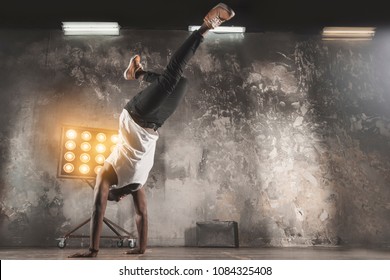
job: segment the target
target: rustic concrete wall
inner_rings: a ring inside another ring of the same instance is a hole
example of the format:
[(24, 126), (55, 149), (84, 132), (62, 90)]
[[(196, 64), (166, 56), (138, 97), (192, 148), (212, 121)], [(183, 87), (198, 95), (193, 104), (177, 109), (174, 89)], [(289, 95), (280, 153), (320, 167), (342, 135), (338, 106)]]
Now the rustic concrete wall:
[[(390, 167), (390, 118), (388, 108), (390, 104), (390, 39), (383, 35), (370, 43), (322, 42), (319, 38), (285, 33), (266, 34), (211, 35), (204, 42), (185, 71), (190, 83), (189, 91), (180, 107), (161, 130), (154, 167), (146, 187), (148, 196), (150, 223), (149, 244), (154, 245), (195, 245), (195, 225), (197, 221), (220, 220), (236, 220), (239, 224), (240, 245), (245, 246), (286, 246), (319, 244), (330, 245), (338, 244), (381, 245), (390, 244), (390, 205), (389, 201)], [(64, 37), (60, 31), (18, 30), (0, 30), (0, 37), (0, 157), (0, 246), (56, 245), (55, 239), (89, 216), (93, 193), (86, 184), (78, 180), (56, 178), (61, 124), (116, 129), (120, 110), (132, 96), (147, 85), (143, 82), (123, 80), (122, 72), (134, 51), (143, 55), (145, 69), (161, 71), (174, 50), (189, 34), (183, 31), (123, 31), (120, 37)], [(127, 198), (119, 203), (109, 203), (106, 216), (135, 233), (131, 200)], [(88, 243), (87, 239), (77, 239), (74, 244)], [(88, 234), (87, 226), (80, 233)]]

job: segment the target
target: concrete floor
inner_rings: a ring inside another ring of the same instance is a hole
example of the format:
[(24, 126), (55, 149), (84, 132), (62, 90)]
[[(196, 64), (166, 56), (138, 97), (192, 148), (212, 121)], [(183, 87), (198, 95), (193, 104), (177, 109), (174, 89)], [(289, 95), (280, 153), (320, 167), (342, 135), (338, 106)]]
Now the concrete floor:
[[(127, 250), (123, 248), (102, 248), (97, 259), (108, 260), (129, 260), (133, 259), (146, 260), (218, 260), (222, 259), (233, 260), (329, 260), (390, 260), (390, 248), (356, 248), (334, 247), (277, 248), (205, 248), (183, 247), (155, 247), (148, 248), (146, 254), (142, 255), (127, 255), (123, 253)], [(62, 249), (56, 248), (0, 248), (0, 260), (60, 260), (67, 259), (67, 256), (84, 250), (69, 248)]]

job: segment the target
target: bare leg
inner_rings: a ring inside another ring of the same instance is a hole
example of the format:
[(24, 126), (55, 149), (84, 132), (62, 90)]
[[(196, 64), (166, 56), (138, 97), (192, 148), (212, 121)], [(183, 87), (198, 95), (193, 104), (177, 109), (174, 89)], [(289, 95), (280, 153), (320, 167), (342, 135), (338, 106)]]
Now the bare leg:
[(136, 215), (135, 219), (138, 233), (139, 241), (139, 248), (133, 249), (126, 252), (126, 254), (144, 254), (147, 246), (148, 224), (147, 205), (146, 196), (144, 188), (142, 188), (137, 191), (132, 193)]
[(109, 163), (105, 162), (102, 171), (97, 175), (94, 191), (94, 197), (92, 213), (90, 225), (90, 247), (88, 252), (82, 253), (77, 253), (68, 257), (72, 258), (96, 257), (99, 250), (100, 239), (102, 228), (104, 215), (106, 208), (109, 189), (111, 185), (117, 184), (117, 176), (113, 168)]

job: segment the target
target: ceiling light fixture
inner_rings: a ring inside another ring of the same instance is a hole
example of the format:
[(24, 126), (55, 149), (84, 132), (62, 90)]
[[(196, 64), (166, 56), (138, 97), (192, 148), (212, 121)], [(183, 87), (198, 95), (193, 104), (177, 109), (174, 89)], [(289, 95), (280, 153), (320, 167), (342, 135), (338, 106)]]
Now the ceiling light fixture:
[(322, 33), (322, 39), (325, 40), (372, 40), (375, 34), (375, 28), (373, 27), (324, 27)]
[[(245, 27), (233, 26), (219, 26), (218, 28), (208, 30), (211, 32), (218, 33), (243, 33), (247, 30), (246, 29)], [(188, 31), (192, 32), (197, 30), (201, 27), (199, 26), (190, 25), (188, 28)]]
[(62, 22), (62, 28), (64, 32), (64, 35), (119, 35), (120, 25), (116, 22)]

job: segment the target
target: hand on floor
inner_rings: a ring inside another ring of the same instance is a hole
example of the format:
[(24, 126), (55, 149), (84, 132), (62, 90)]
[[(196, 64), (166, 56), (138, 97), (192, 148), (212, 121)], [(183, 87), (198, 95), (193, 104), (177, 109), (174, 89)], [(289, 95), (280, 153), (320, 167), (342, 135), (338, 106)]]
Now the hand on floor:
[(72, 255), (68, 256), (68, 258), (92, 258), (97, 256), (97, 252), (94, 252), (88, 251), (84, 253), (76, 253)]
[(125, 252), (125, 254), (144, 254), (144, 251), (142, 251), (139, 249), (132, 249), (130, 250)]

